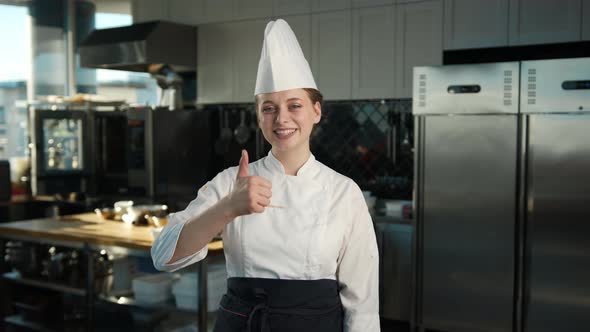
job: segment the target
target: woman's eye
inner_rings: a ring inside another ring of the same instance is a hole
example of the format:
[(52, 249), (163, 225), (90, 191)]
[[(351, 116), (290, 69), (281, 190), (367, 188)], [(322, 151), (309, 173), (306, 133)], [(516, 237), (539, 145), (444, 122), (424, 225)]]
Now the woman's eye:
[(292, 104), (294, 105), (290, 105), (290, 109), (297, 109), (301, 108), (301, 105), (297, 104)]
[(272, 113), (274, 111), (274, 107), (264, 107), (263, 109), (262, 107), (262, 112), (267, 113)]

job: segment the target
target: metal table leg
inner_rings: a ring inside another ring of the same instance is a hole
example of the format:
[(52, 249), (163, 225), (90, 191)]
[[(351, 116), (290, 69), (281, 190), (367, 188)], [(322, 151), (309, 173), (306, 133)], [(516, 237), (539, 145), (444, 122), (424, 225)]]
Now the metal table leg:
[(6, 249), (6, 243), (7, 241), (3, 239), (0, 239), (0, 273), (4, 273), (7, 272), (6, 261), (5, 263)]
[(94, 331), (94, 285), (95, 281), (94, 260), (94, 254), (90, 247), (86, 244), (84, 248), (84, 251), (87, 258), (87, 279), (86, 292), (87, 290), (86, 299), (86, 303), (87, 327), (86, 331), (90, 332)]
[(208, 257), (205, 257), (204, 259), (197, 263), (198, 280), (198, 284), (197, 286), (199, 299), (198, 314), (198, 324), (199, 332), (207, 332), (208, 321), (207, 320), (208, 311), (207, 304), (207, 300), (208, 296), (207, 291), (207, 265)]

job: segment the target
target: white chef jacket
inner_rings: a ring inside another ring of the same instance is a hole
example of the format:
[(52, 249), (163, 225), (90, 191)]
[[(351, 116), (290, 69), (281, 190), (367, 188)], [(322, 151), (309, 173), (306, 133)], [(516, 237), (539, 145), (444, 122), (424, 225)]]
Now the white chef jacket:
[[(269, 152), (268, 156), (248, 165), (249, 174), (264, 177), (272, 182), (272, 193), (271, 204), (281, 207), (267, 207), (264, 212), (237, 217), (225, 226), (222, 235), (228, 277), (245, 277), (304, 280), (329, 279), (337, 280), (341, 289), (340, 295), (344, 310), (344, 331), (365, 332), (380, 331), (378, 309), (378, 255), (376, 239), (371, 218), (361, 191), (354, 181), (334, 171), (316, 160), (312, 154), (295, 176), (286, 175), (281, 163)], [(182, 228), (189, 218), (199, 215), (233, 190), (238, 167), (225, 169), (200, 189), (197, 196), (185, 210), (170, 215), (168, 223), (152, 246), (151, 253), (156, 268), (165, 271), (174, 271), (203, 259), (207, 254), (207, 246), (198, 251), (173, 263), (167, 263), (173, 255)]]

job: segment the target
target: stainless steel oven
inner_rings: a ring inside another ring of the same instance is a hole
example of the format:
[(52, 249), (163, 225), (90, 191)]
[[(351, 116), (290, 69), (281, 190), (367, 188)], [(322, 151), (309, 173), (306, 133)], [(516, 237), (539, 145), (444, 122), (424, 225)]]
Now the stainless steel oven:
[(200, 185), (204, 184), (212, 172), (210, 159), (212, 138), (209, 112), (185, 109), (172, 111), (166, 109), (144, 107), (140, 108), (129, 108), (122, 111), (93, 112), (91, 120), (93, 143), (92, 147), (93, 163), (92, 193), (99, 196), (148, 197), (159, 199), (168, 197), (193, 196)]
[(32, 191), (34, 195), (41, 195), (64, 194), (72, 192), (86, 192), (89, 175), (89, 157), (88, 114), (83, 110), (74, 109), (65, 104), (52, 104), (32, 103), (28, 105), (29, 112), (30, 134)]

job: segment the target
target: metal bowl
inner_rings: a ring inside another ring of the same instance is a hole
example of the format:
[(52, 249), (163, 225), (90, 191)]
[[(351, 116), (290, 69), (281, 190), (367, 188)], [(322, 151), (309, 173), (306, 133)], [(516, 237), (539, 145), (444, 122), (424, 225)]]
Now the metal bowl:
[[(122, 215), (122, 218), (125, 223), (135, 225), (153, 225), (155, 226), (160, 224), (160, 222), (153, 222), (152, 217), (165, 219), (165, 218), (168, 213), (168, 209), (167, 205), (159, 205), (141, 205), (133, 206), (128, 208), (126, 213)], [(162, 223), (164, 222), (162, 219)]]
[(108, 219), (112, 220), (115, 219), (116, 215), (115, 210), (111, 208), (103, 208), (101, 209), (97, 208), (93, 211), (95, 211), (95, 213), (103, 219)]

